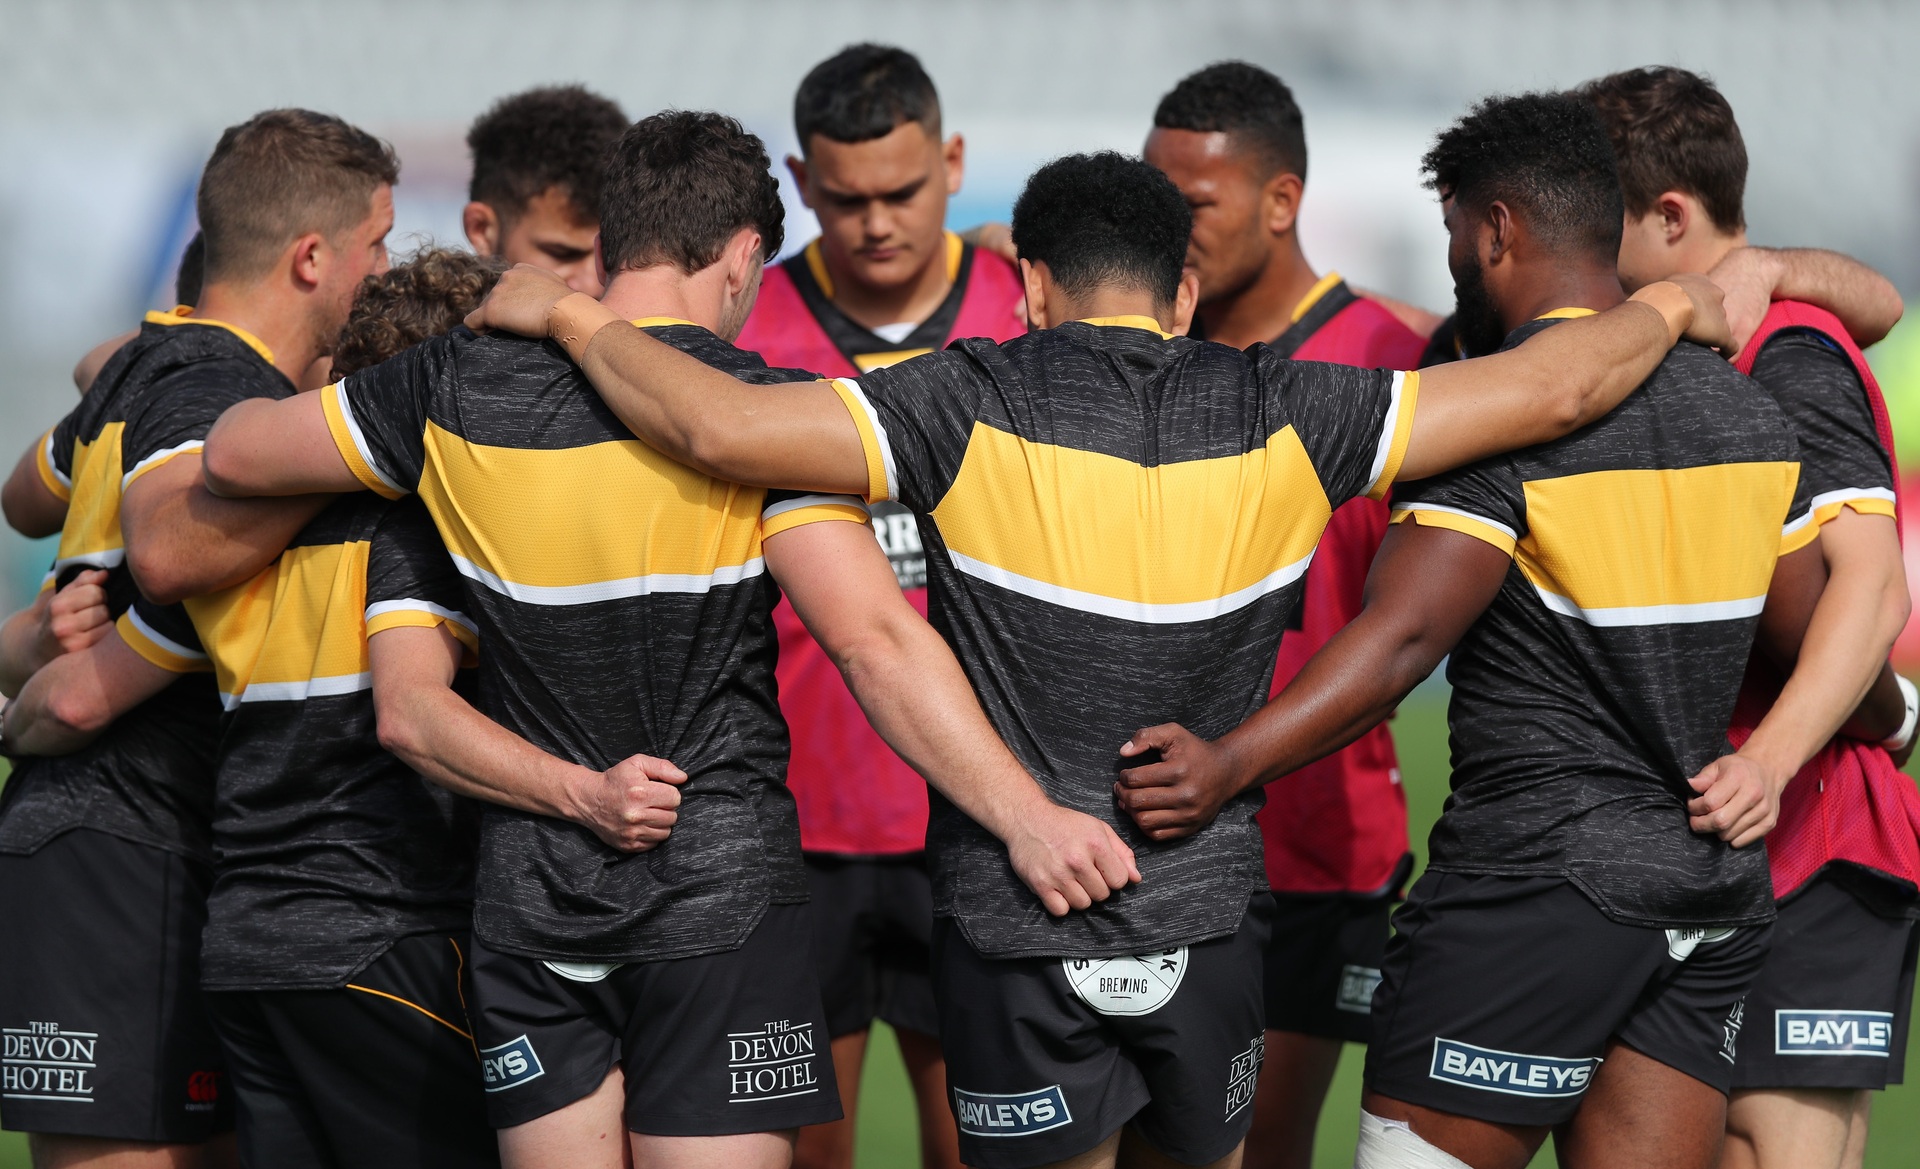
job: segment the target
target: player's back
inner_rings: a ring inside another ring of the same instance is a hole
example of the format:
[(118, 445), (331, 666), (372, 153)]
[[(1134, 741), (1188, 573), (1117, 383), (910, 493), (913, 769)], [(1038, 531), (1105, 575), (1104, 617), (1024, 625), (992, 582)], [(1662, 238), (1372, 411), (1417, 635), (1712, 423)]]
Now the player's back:
[[(1813, 536), (1804, 498), (1796, 506), (1797, 452), (1781, 412), (1767, 395), (1708, 350), (1682, 342), (1635, 394), (1603, 419), (1563, 439), (1401, 488), (1394, 517), (1460, 530), (1511, 552), (1515, 561), (1496, 598), (1455, 649), (1450, 664), (1454, 794), (1432, 840), (1432, 867), (1448, 872), (1566, 874), (1615, 918), (1635, 925), (1763, 920), (1772, 909), (1762, 849), (1737, 850), (1687, 829), (1688, 777), (1730, 749), (1725, 734), (1777, 559)], [(1509, 346), (1553, 322), (1544, 319), (1515, 330)]]

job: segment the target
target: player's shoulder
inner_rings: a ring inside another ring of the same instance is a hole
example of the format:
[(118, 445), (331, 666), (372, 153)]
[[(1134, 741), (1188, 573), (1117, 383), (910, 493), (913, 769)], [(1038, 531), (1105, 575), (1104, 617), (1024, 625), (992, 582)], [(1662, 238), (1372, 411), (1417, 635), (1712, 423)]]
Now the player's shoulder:
[(649, 334), (709, 366), (754, 384), (772, 384), (820, 380), (820, 375), (806, 370), (771, 367), (759, 353), (732, 343), (701, 326), (689, 323), (674, 323), (648, 327)]

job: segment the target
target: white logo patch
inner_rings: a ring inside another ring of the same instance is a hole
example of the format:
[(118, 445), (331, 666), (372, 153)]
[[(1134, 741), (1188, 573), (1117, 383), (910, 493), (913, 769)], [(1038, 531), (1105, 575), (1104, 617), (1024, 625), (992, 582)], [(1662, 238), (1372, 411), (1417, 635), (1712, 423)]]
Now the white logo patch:
[(65, 1031), (55, 1022), (33, 1021), (23, 1028), (0, 1028), (0, 1037), (4, 1037), (4, 1062), (0, 1064), (0, 1098), (92, 1104), (98, 1033)]
[(796, 1024), (783, 1020), (767, 1023), (758, 1031), (728, 1034), (729, 1104), (742, 1104), (800, 1096), (820, 1092), (813, 1024)]
[(1370, 1014), (1373, 993), (1383, 978), (1380, 969), (1353, 965), (1343, 965), (1335, 1003), (1336, 1009), (1359, 1014)]
[(1678, 962), (1685, 962), (1698, 946), (1714, 944), (1731, 938), (1738, 930), (1733, 927), (1718, 928), (1689, 927), (1677, 929), (1665, 929), (1669, 957)]
[(1062, 958), (1062, 968), (1075, 994), (1098, 1013), (1111, 1016), (1136, 1016), (1151, 1013), (1167, 1003), (1178, 990), (1188, 964), (1188, 948), (1183, 946), (1154, 954), (1100, 958)]
[(1264, 1057), (1264, 1034), (1254, 1036), (1247, 1050), (1233, 1057), (1230, 1063), (1225, 1119), (1229, 1120), (1252, 1102)]

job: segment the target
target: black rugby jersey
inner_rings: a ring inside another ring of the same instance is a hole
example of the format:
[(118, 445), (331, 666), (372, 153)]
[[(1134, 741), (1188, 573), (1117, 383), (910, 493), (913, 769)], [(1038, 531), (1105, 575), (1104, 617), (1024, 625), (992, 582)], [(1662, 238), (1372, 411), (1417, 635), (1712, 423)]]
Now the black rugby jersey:
[[(252, 396), (280, 397), (293, 393), (293, 385), (271, 364), (272, 354), (257, 338), (229, 324), (183, 317), (184, 307), (171, 313), (149, 313), (139, 333), (111, 358), (79, 405), (42, 440), (38, 461), (42, 479), (70, 505), (47, 587), (65, 583), (86, 568), (106, 568), (109, 614), (120, 616), (139, 595), (126, 563), (120, 525), (121, 491), (132, 479), (199, 443), (177, 439), (170, 430), (157, 445), (146, 445), (140, 420), (157, 423), (183, 404), (212, 395), (229, 401)], [(211, 860), (208, 832), (219, 709), (210, 677), (188, 676), (122, 716), (92, 744), (69, 756), (18, 759), (0, 808), (0, 852), (30, 852), (67, 829), (84, 826), (202, 860)]]
[(1234, 799), (1204, 831), (1174, 844), (1150, 844), (1113, 802), (1120, 747), (1139, 726), (1178, 721), (1206, 739), (1224, 734), (1265, 702), (1279, 640), (1302, 595), (1302, 579), (1333, 508), (1357, 495), (1384, 496), (1397, 472), (1411, 429), (1418, 376), (1280, 359), (1263, 344), (1245, 350), (1161, 334), (1148, 317), (1063, 324), (1005, 343), (963, 339), (945, 351), (834, 384), (854, 417), (869, 461), (870, 500), (897, 499), (918, 514), (928, 558), (931, 619), (953, 648), (995, 728), (1055, 802), (1107, 820), (1135, 851), (1144, 880), (1086, 911), (1053, 919), (1012, 871), (1003, 844), (935, 793), (929, 830), (937, 913), (955, 917), (972, 946), (988, 956), (1133, 954), (1229, 934), (1241, 923), (1249, 895), (1266, 886), (1255, 790)]
[[(614, 962), (664, 959), (736, 948), (771, 903), (802, 903), (807, 890), (793, 801), (783, 782), (789, 740), (775, 700), (773, 610), (778, 594), (760, 553), (763, 537), (818, 520), (866, 520), (855, 498), (778, 494), (713, 480), (671, 460), (634, 438), (555, 344), (458, 329), (320, 392), (337, 446), (362, 483), (386, 496), (418, 491), (455, 560), (485, 649), (478, 672), (479, 709), (556, 757), (601, 771), (638, 752), (669, 759), (689, 775), (668, 841), (646, 853), (620, 854), (579, 825), (492, 805), (483, 807), (474, 917), (476, 934), (494, 949), (540, 959)], [(636, 321), (669, 345), (750, 382), (791, 382), (811, 375), (776, 369), (684, 321)]]
[[(1731, 748), (1725, 736), (1777, 558), (1808, 543), (1817, 534), (1799, 478), (1795, 444), (1779, 408), (1764, 392), (1707, 349), (1682, 342), (1632, 396), (1604, 418), (1567, 437), (1403, 487), (1395, 495), (1393, 519), (1458, 530), (1514, 555), (1499, 594), (1454, 649), (1449, 663), (1452, 794), (1430, 840), (1430, 868), (1461, 873), (1565, 876), (1615, 921), (1657, 927), (1743, 924), (1768, 920), (1774, 908), (1764, 848), (1734, 849), (1713, 835), (1691, 832), (1685, 803), (1695, 795), (1686, 780)], [(1554, 322), (1543, 317), (1510, 334), (1509, 348)]]
[(166, 669), (185, 671), (212, 665), (225, 711), (215, 787), (213, 839), (217, 862), (201, 956), (202, 985), (211, 990), (338, 989), (403, 936), (468, 926), (477, 807), (422, 778), (379, 745), (367, 649), (368, 635), (393, 627), (445, 625), (471, 649), (476, 644), (457, 575), (420, 502), (357, 494), (338, 499), (306, 526), (274, 563), (246, 583), (185, 601), (186, 622), (177, 606), (155, 607), (142, 600), (119, 619), (118, 630), (135, 652)]
[(1881, 445), (1866, 389), (1848, 357), (1832, 342), (1810, 330), (1785, 329), (1771, 337), (1759, 352), (1750, 375), (1779, 403), (1796, 438), (1801, 464), (1801, 473), (1817, 524), (1824, 525), (1848, 507), (1862, 514), (1895, 515), (1894, 477), (1888, 451)]

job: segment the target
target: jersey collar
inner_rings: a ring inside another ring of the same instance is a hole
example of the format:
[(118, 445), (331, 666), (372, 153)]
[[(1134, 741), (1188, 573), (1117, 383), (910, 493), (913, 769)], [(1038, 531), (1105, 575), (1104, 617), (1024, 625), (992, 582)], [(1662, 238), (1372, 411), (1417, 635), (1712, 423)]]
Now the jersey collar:
[(668, 326), (688, 326), (698, 328), (703, 328), (693, 322), (679, 318), (667, 316), (654, 316), (634, 320), (629, 323), (639, 328), (648, 328)]
[(1343, 279), (1338, 271), (1330, 271), (1316, 282), (1300, 300), (1291, 312), (1290, 318), (1292, 322), (1299, 322), (1325, 294), (1340, 283)]
[(1540, 314), (1535, 320), (1566, 319), (1572, 319), (1596, 314), (1597, 310), (1581, 307), (1562, 307)]
[(1163, 330), (1154, 318), (1143, 315), (1122, 315), (1082, 319), (1079, 323), (1096, 326), (1109, 327), (1124, 327), (1145, 330), (1156, 334), (1164, 339), (1171, 339), (1174, 335)]
[[(829, 301), (833, 300), (834, 286), (824, 261), (819, 238), (815, 237), (804, 249), (803, 255), (816, 284)], [(945, 231), (944, 236), (948, 280), (950, 285), (957, 281), (964, 256), (965, 245), (960, 236), (951, 231)]]
[(248, 331), (226, 322), (205, 318), (191, 317), (192, 307), (187, 305), (177, 305), (172, 311), (150, 311), (144, 318), (146, 322), (167, 326), (190, 324), (206, 325), (225, 329), (238, 337), (271, 366), (274, 362), (273, 352), (266, 344)]

